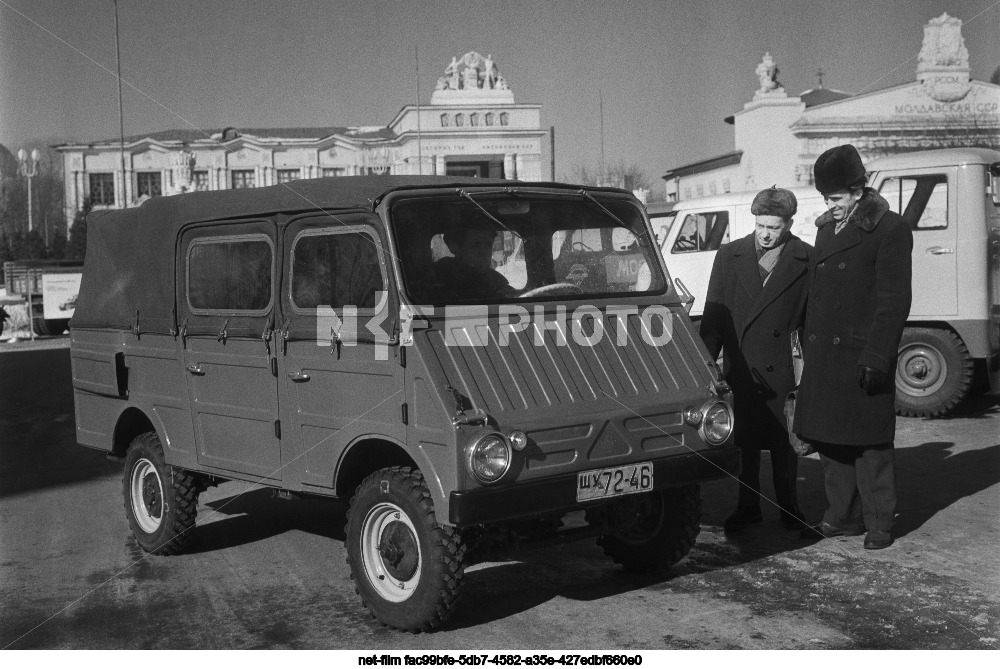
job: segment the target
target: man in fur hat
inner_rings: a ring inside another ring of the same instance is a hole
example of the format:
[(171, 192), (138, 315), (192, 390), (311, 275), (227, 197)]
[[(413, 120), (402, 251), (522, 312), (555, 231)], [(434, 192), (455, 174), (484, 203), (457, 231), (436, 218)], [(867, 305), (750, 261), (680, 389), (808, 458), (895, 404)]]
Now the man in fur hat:
[(875, 190), (865, 187), (866, 172), (856, 148), (843, 144), (821, 154), (814, 165), (815, 184), (830, 208), (819, 219), (808, 298), (804, 337), (804, 371), (799, 389), (794, 431), (818, 450), (823, 466), (828, 507), (821, 522), (803, 532), (804, 537), (855, 536), (867, 532), (863, 547), (869, 550), (891, 546), (896, 497), (894, 470), (895, 398), (894, 372), (898, 346), (911, 304), (911, 264), (912, 232), (899, 214), (890, 211), (889, 204)]
[(796, 486), (797, 458), (790, 445), (783, 411), (785, 398), (795, 385), (791, 351), (791, 333), (802, 327), (807, 287), (807, 273), (813, 248), (789, 232), (798, 203), (792, 192), (774, 187), (758, 192), (750, 209), (756, 219), (754, 232), (720, 248), (713, 265), (700, 332), (712, 357), (724, 352), (725, 374), (735, 396), (735, 441), (742, 455), (737, 508), (725, 522), (725, 531), (736, 532), (762, 520), (759, 485), (760, 450), (770, 450), (776, 500), (782, 522), (792, 530), (805, 527), (797, 503)]

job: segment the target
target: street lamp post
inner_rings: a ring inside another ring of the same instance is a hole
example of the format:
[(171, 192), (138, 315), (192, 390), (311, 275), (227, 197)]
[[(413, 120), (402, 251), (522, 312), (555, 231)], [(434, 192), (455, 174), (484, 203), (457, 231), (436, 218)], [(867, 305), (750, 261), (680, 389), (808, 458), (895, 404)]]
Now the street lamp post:
[(32, 179), (37, 173), (37, 168), (40, 155), (37, 148), (28, 153), (25, 149), (18, 150), (19, 173), (27, 179), (28, 193), (28, 232), (32, 232), (33, 226), (32, 215), (33, 211), (32, 206)]

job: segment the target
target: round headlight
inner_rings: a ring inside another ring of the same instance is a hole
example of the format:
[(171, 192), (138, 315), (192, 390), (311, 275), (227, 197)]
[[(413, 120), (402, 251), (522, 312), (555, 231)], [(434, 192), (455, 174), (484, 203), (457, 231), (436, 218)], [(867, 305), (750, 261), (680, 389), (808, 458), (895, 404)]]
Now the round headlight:
[(703, 419), (702, 430), (706, 441), (713, 445), (719, 445), (726, 441), (732, 433), (734, 424), (732, 412), (728, 404), (721, 402), (714, 402), (706, 407), (703, 412)]
[(488, 434), (477, 441), (469, 450), (469, 465), (470, 473), (479, 481), (483, 483), (491, 483), (500, 479), (509, 469), (511, 461), (511, 452), (508, 443), (500, 434)]
[(701, 422), (703, 417), (701, 411), (692, 407), (688, 407), (683, 412), (683, 418), (687, 424), (697, 427)]

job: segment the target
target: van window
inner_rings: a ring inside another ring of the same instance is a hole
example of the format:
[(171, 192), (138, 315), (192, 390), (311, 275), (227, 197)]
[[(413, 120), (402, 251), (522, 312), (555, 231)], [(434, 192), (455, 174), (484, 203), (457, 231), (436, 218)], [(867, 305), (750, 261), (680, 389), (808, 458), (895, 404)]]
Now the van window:
[(684, 253), (716, 250), (723, 244), (729, 241), (728, 221), (729, 217), (727, 210), (716, 212), (703, 212), (686, 216), (680, 228), (671, 252), (675, 254)]
[(884, 180), (879, 189), (880, 194), (888, 201), (891, 210), (901, 215), (913, 230), (936, 229), (948, 228), (947, 204), (948, 206), (947, 177), (941, 174), (910, 177), (892, 177)]
[(358, 231), (307, 230), (300, 234), (293, 244), (291, 275), (291, 300), (293, 307), (300, 310), (313, 309), (321, 305), (339, 309), (351, 304), (360, 310), (376, 308), (385, 285), (376, 242), (369, 233)]
[(219, 311), (231, 314), (259, 312), (268, 309), (272, 296), (272, 280), (273, 248), (270, 239), (262, 235), (248, 235), (223, 238), (207, 238), (195, 240), (189, 248), (187, 273), (188, 277), (187, 296), (190, 307), (194, 312)]

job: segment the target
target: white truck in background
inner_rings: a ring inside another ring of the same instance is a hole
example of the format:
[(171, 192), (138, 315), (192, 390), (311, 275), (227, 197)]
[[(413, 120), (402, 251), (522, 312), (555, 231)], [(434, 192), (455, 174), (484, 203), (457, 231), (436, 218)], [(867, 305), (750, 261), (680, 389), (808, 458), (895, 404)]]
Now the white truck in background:
[[(901, 340), (896, 371), (896, 412), (911, 416), (939, 416), (952, 410), (972, 390), (977, 366), (993, 392), (1000, 392), (1000, 152), (988, 149), (966, 148), (911, 152), (871, 162), (869, 184), (888, 200), (891, 208), (910, 222), (913, 230), (913, 299), (908, 323)], [(749, 234), (755, 225), (749, 208), (756, 192), (721, 195), (677, 202), (665, 213), (649, 214), (670, 274), (695, 298), (691, 316), (700, 317), (716, 252), (721, 245)], [(799, 204), (791, 231), (810, 244), (815, 243), (815, 219), (827, 209), (821, 196), (812, 188), (793, 188)]]

